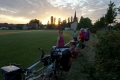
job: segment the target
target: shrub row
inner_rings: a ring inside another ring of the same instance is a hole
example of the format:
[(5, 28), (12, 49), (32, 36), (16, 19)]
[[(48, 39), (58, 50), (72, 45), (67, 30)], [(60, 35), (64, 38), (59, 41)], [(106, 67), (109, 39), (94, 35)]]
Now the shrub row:
[(84, 72), (89, 75), (87, 75), (88, 80), (119, 80), (120, 78), (120, 31), (110, 31), (108, 32), (107, 32), (103, 35), (99, 37), (99, 42), (94, 45), (95, 49), (95, 54), (96, 52), (95, 59), (95, 60), (93, 64), (87, 63), (87, 65), (84, 65), (83, 73)]

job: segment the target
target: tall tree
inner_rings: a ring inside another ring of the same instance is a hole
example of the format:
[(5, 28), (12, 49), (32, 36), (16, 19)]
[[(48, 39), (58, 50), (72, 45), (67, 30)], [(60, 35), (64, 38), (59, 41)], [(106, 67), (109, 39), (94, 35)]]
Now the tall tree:
[(51, 24), (53, 24), (53, 20), (54, 20), (52, 15), (51, 18)]
[(66, 19), (62, 21), (61, 25), (61, 29), (63, 29), (67, 26), (67, 22)]
[(58, 28), (60, 28), (61, 24), (61, 18), (58, 18)]
[(56, 22), (56, 17), (54, 17), (54, 25)]
[(71, 15), (71, 24), (73, 21), (73, 17)]
[(39, 27), (40, 24), (42, 24), (42, 22), (36, 19), (32, 19), (32, 21), (31, 19), (29, 23), (37, 23)]
[(87, 17), (88, 18), (84, 18), (82, 15), (78, 24), (78, 29), (81, 28), (88, 28), (92, 26), (91, 20)]
[(70, 27), (71, 21), (70, 23), (70, 18), (68, 16), (68, 21), (67, 26)]
[(77, 19), (77, 23), (79, 18), (77, 17), (76, 17)]
[(95, 28), (101, 28), (106, 25), (105, 21), (105, 17), (104, 16), (102, 17), (95, 22), (94, 25)]
[(106, 25), (105, 21), (105, 17), (104, 16), (100, 18), (100, 21), (101, 27)]
[(109, 7), (105, 16), (105, 19), (106, 23), (111, 25), (111, 23), (113, 23), (117, 15), (117, 14), (114, 2), (111, 2), (110, 0), (110, 4), (108, 4)]
[(120, 15), (120, 5), (118, 9), (119, 13)]
[(83, 17), (82, 15), (79, 21), (77, 29), (78, 28), (79, 30), (82, 26), (82, 23)]
[(50, 23), (48, 19), (47, 25), (51, 24)]
[(68, 23), (70, 23), (70, 18), (68, 16)]
[(61, 18), (59, 18), (58, 21), (58, 25), (62, 24), (61, 23)]

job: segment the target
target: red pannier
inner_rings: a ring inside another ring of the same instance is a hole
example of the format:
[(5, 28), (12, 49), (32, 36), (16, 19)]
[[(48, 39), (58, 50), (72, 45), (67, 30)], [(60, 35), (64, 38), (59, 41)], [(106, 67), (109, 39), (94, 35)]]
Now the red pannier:
[(77, 58), (79, 51), (77, 50), (72, 50), (72, 58), (75, 59)]

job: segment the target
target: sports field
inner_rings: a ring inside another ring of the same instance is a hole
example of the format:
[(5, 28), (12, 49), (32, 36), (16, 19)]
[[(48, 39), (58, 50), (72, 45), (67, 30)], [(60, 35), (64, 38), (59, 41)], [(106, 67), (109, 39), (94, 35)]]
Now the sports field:
[[(53, 45), (54, 47), (56, 44), (56, 42), (58, 34), (58, 30), (0, 30), (0, 68), (9, 64), (10, 63), (15, 63), (20, 64), (21, 68), (27, 68), (33, 64), (38, 61), (41, 54), (41, 53), (38, 49), (38, 47), (40, 47), (44, 49), (47, 54), (49, 54), (50, 51)], [(63, 31), (64, 33), (63, 35), (65, 39), (65, 43), (70, 42), (68, 41), (72, 39), (72, 35), (71, 37), (73, 31)], [(2, 80), (1, 73), (0, 71), (0, 80)]]

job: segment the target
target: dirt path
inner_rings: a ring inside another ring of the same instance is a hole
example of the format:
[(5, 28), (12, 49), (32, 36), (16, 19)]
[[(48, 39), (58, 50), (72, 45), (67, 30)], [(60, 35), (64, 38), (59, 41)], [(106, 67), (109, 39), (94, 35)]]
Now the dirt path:
[(82, 74), (80, 70), (81, 70), (81, 67), (83, 63), (84, 65), (83, 59), (87, 60), (88, 61), (94, 61), (94, 58), (95, 54), (93, 44), (97, 42), (98, 40), (96, 35), (95, 34), (91, 34), (91, 37), (89, 41), (88, 47), (86, 47), (86, 48), (82, 50), (83, 56), (84, 57), (78, 57), (72, 64), (71, 68), (69, 72), (64, 72), (62, 78), (59, 80), (87, 80), (84, 78), (84, 74)]

